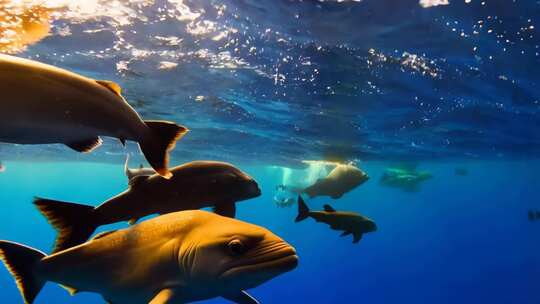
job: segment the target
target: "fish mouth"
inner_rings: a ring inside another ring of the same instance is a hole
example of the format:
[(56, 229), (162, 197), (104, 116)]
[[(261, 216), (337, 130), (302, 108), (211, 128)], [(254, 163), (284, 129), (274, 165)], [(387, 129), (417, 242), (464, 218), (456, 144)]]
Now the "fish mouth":
[(258, 197), (262, 194), (261, 190), (259, 187), (258, 183), (253, 180), (251, 181), (250, 181), (245, 192), (246, 194), (246, 195), (245, 199), (249, 199), (253, 198)]
[(294, 248), (285, 243), (281, 243), (271, 246), (266, 246), (249, 255), (239, 263), (233, 265), (227, 270), (221, 274), (221, 278), (245, 278), (252, 281), (266, 281), (278, 275), (292, 270), (297, 267), (299, 258)]

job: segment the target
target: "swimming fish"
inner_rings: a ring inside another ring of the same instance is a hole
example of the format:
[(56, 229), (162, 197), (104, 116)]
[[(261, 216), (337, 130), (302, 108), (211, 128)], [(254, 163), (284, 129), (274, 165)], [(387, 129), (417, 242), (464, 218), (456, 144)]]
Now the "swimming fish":
[(459, 168), (455, 168), (455, 175), (460, 176), (467, 176), (468, 174), (468, 170), (466, 168), (458, 167)]
[(342, 230), (343, 232), (341, 236), (345, 236), (351, 234), (353, 235), (353, 243), (358, 243), (361, 239), (364, 233), (375, 232), (377, 229), (375, 222), (368, 218), (359, 214), (352, 212), (345, 212), (337, 211), (328, 204), (324, 205), (324, 211), (310, 211), (301, 196), (298, 197), (298, 215), (295, 222), (300, 222), (310, 216), (318, 222), (322, 222), (330, 225), (331, 229), (338, 230)]
[(53, 252), (57, 252), (82, 243), (88, 239), (99, 226), (128, 220), (131, 225), (141, 218), (153, 214), (163, 214), (177, 211), (198, 209), (208, 207), (213, 207), (215, 212), (225, 216), (234, 217), (236, 210), (235, 202), (260, 196), (261, 192), (256, 181), (241, 170), (227, 163), (211, 161), (194, 161), (171, 169), (172, 177), (168, 180), (158, 175), (146, 176), (139, 176), (132, 179), (128, 189), (106, 201), (97, 207), (40, 198), (36, 198), (34, 202), (39, 210), (59, 233)]
[(0, 173), (5, 172), (6, 168), (2, 163), (1, 161), (0, 163)]
[(0, 105), (0, 142), (23, 144), (45, 144), (62, 143), (79, 152), (90, 152), (102, 143), (100, 136), (116, 137), (124, 144), (127, 139), (138, 142), (143, 153), (156, 172), (165, 177), (171, 177), (168, 167), (168, 153), (176, 143), (189, 129), (171, 122), (161, 121), (143, 121), (138, 114), (121, 95), (121, 88), (115, 83), (109, 81), (95, 80), (58, 68), (31, 60), (0, 54), (0, 90), (2, 94)]
[(295, 249), (273, 233), (262, 227), (200, 210), (176, 212), (151, 219), (125, 229), (106, 232), (83, 244), (48, 256), (37, 250), (14, 242), (0, 241), (0, 257), (16, 280), (25, 304), (31, 304), (47, 281), (59, 283), (73, 295), (84, 291), (98, 293), (109, 303), (152, 304), (162, 304), (185, 303), (219, 297), (223, 297), (238, 304), (254, 304), (259, 303), (244, 290), (258, 286), (279, 275), (292, 270), (298, 265), (298, 258)]
[(540, 220), (540, 211), (534, 210), (529, 210), (528, 215), (529, 221), (533, 221)]
[(302, 192), (307, 194), (311, 198), (319, 196), (329, 196), (334, 199), (337, 199), (341, 197), (346, 193), (352, 190), (367, 181), (369, 177), (367, 174), (355, 166), (347, 164), (339, 164), (324, 178), (318, 180), (312, 185), (302, 190)]
[(139, 176), (148, 176), (156, 174), (155, 170), (151, 168), (146, 168), (141, 164), (139, 168), (135, 169), (130, 169), (128, 165), (129, 165), (129, 155), (127, 155), (126, 158), (124, 168), (125, 175), (127, 176), (129, 181), (131, 181), (134, 177)]
[(385, 186), (399, 188), (405, 191), (410, 192), (415, 192), (419, 191), (421, 183), (430, 179), (434, 176), (430, 173), (425, 171), (409, 171), (404, 169), (398, 168), (386, 168), (383, 175), (381, 176), (380, 183)]

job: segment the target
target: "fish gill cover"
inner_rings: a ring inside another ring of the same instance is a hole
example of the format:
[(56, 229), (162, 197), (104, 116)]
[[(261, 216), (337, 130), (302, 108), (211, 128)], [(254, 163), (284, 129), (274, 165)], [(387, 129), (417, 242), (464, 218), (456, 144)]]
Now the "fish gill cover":
[[(540, 151), (538, 78), (539, 40), (536, 26), (540, 4), (536, 1), (389, 1), (220, 1), (146, 0), (116, 1), (85, 0), (0, 0), (0, 51), (52, 64), (98, 79), (108, 79), (120, 83), (126, 98), (143, 117), (188, 122), (191, 131), (173, 153), (178, 159), (215, 158), (291, 165), (302, 159), (337, 158), (341, 159), (512, 158), (535, 155)], [(0, 144), (1, 158), (55, 158), (65, 147), (53, 146), (37, 148)], [(109, 139), (96, 154), (83, 158), (103, 160), (123, 158), (121, 145)]]

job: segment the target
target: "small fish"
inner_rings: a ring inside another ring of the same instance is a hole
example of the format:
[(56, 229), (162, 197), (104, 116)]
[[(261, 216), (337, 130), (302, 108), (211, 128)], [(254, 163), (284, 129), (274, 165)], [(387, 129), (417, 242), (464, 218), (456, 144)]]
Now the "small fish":
[(5, 172), (6, 168), (2, 163), (1, 161), (0, 163), (0, 173)]
[(295, 222), (300, 222), (310, 216), (318, 222), (329, 224), (331, 229), (344, 231), (341, 236), (345, 236), (351, 234), (353, 235), (353, 243), (358, 243), (361, 239), (364, 233), (375, 232), (377, 229), (375, 222), (368, 218), (359, 214), (352, 212), (345, 212), (337, 211), (328, 204), (324, 205), (324, 211), (310, 211), (301, 196), (298, 197), (298, 215)]
[(367, 181), (369, 177), (367, 174), (355, 166), (347, 164), (347, 165), (340, 164), (335, 167), (328, 175), (327, 177), (320, 179), (312, 185), (302, 190), (302, 192), (307, 194), (311, 198), (319, 196), (328, 196), (334, 199), (337, 199), (341, 197), (346, 193), (352, 190)]
[(153, 304), (185, 303), (220, 297), (239, 304), (258, 304), (257, 300), (244, 290), (254, 288), (277, 276), (292, 270), (298, 265), (298, 258), (295, 249), (273, 233), (262, 227), (200, 210), (176, 212), (151, 219), (126, 229), (106, 232), (83, 244), (48, 256), (42, 252), (20, 244), (7, 241), (0, 241), (0, 258), (14, 277), (25, 304), (32, 304), (46, 282), (58, 283), (73, 295), (79, 292), (92, 292), (100, 294), (108, 303)]
[(540, 211), (534, 210), (529, 210), (528, 215), (528, 217), (529, 221), (533, 221), (540, 220)]
[(2, 94), (2, 102), (0, 102), (0, 142), (20, 144), (48, 144), (61, 143), (79, 152), (90, 152), (102, 144), (101, 136), (117, 137), (123, 145), (127, 139), (138, 142), (145, 157), (157, 173), (167, 178), (171, 176), (168, 166), (168, 153), (188, 129), (175, 123), (163, 121), (143, 121), (136, 111), (122, 98), (120, 86), (110, 81), (95, 80), (58, 68), (31, 60), (0, 54), (0, 90)]
[(141, 164), (139, 168), (137, 169), (130, 169), (128, 165), (129, 165), (129, 153), (126, 157), (124, 168), (125, 175), (128, 177), (128, 181), (130, 181), (134, 178), (138, 176), (150, 176), (156, 174), (155, 170), (151, 168), (146, 168)]
[(468, 170), (465, 168), (455, 168), (455, 175), (460, 176), (467, 176), (468, 174)]
[(194, 161), (171, 169), (172, 176), (169, 180), (158, 175), (146, 176), (137, 176), (130, 181), (130, 187), (125, 191), (115, 196), (96, 207), (68, 202), (64, 202), (40, 198), (35, 199), (34, 204), (59, 233), (53, 252), (57, 252), (85, 242), (99, 226), (128, 220), (131, 225), (139, 219), (152, 214), (162, 214), (184, 210), (191, 210), (209, 207), (213, 207), (216, 213), (233, 218), (236, 212), (236, 202), (253, 198), (259, 196), (261, 192), (256, 181), (244, 172), (228, 163), (209, 161)]

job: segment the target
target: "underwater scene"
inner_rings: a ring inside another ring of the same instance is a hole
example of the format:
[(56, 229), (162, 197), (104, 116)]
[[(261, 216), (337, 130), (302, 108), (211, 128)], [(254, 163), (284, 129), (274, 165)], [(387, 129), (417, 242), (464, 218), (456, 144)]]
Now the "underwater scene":
[(255, 303), (540, 303), (540, 93), (539, 1), (515, 0), (273, 0), (0, 0), (0, 203), (0, 303), (109, 303), (114, 304)]

